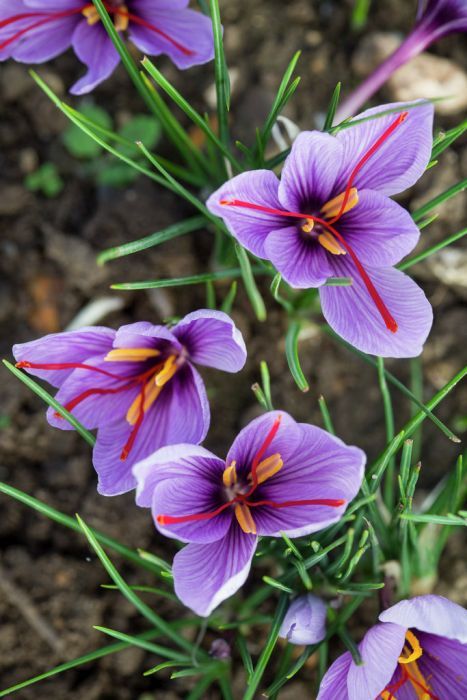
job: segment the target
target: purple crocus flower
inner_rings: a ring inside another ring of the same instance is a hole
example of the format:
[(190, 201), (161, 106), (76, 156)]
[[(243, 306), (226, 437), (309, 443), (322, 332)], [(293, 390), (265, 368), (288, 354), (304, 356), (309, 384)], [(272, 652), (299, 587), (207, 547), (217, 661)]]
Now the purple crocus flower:
[(461, 700), (467, 697), (467, 611), (443, 597), (435, 595), (424, 595), (400, 602), (379, 615), (380, 622), (368, 631), (358, 647), (363, 663), (359, 666), (354, 663), (350, 652), (346, 652), (333, 663), (323, 678), (317, 700), (420, 700)]
[[(332, 135), (316, 131), (300, 133), (283, 168), (280, 181), (270, 170), (250, 171), (234, 177), (210, 196), (207, 205), (210, 211), (223, 218), (234, 237), (254, 255), (270, 260), (286, 281), (294, 288), (318, 287), (323, 313), (330, 326), (347, 341), (362, 351), (380, 356), (407, 357), (419, 355), (432, 324), (432, 310), (423, 292), (410, 277), (392, 267), (414, 248), (419, 238), (419, 231), (409, 213), (388, 197), (413, 185), (425, 170), (431, 155), (433, 108), (429, 103), (415, 103), (409, 111), (403, 111), (399, 102), (368, 110), (356, 118), (366, 120)], [(324, 286), (327, 279), (334, 276), (351, 278), (352, 286)], [(378, 113), (389, 110), (395, 112), (377, 118)]]
[(467, 31), (467, 0), (419, 0), (418, 5), (417, 20), (411, 32), (401, 44), (347, 99), (343, 101), (336, 114), (336, 122), (339, 122), (351, 116), (385, 84), (394, 72), (410, 60), (418, 55), (436, 41), (450, 34)]
[(189, 544), (175, 556), (173, 567), (175, 591), (182, 602), (201, 616), (207, 616), (224, 600), (235, 592), (246, 580), (259, 536), (278, 536), (283, 531), (290, 537), (300, 537), (324, 528), (338, 520), (358, 491), (362, 480), (365, 454), (356, 447), (350, 447), (317, 427), (296, 423), (287, 413), (271, 412), (253, 421), (239, 433), (230, 450), (225, 461), (203, 448), (185, 444), (164, 448), (135, 466), (133, 471), (137, 481), (137, 505), (151, 508), (156, 526), (161, 533)]
[(295, 599), (291, 604), (282, 623), (279, 633), (280, 637), (287, 639), (289, 643), (300, 645), (308, 645), (318, 643), (324, 639), (326, 635), (326, 619), (327, 609), (323, 600), (314, 594), (309, 593)]
[[(146, 322), (140, 322), (120, 327), (117, 331), (103, 327), (91, 327), (69, 332), (48, 335), (38, 340), (13, 346), (13, 352), (18, 366), (60, 388), (55, 398), (88, 429), (97, 429), (97, 438), (93, 453), (93, 462), (99, 477), (98, 492), (107, 496), (121, 494), (136, 487), (131, 466), (163, 446), (183, 441), (198, 444), (205, 438), (210, 422), (210, 412), (204, 384), (193, 364), (211, 367), (229, 372), (237, 372), (245, 365), (246, 351), (242, 335), (225, 313), (208, 310), (201, 310), (189, 314), (171, 329)], [(70, 431), (73, 427), (50, 407), (47, 415), (50, 425)]]
[[(93, 3), (85, 0), (0, 0), (0, 60), (11, 57), (17, 61), (27, 63), (42, 63), (55, 57), (72, 47), (79, 60), (87, 66), (88, 72), (71, 88), (71, 92), (77, 95), (87, 93), (110, 76), (120, 61), (120, 57), (102, 24)], [(214, 54), (212, 26), (209, 18), (187, 7), (189, 0), (108, 0), (104, 5), (114, 21), (115, 28), (123, 34), (145, 54), (154, 55), (167, 54), (178, 67), (183, 69), (210, 61)]]

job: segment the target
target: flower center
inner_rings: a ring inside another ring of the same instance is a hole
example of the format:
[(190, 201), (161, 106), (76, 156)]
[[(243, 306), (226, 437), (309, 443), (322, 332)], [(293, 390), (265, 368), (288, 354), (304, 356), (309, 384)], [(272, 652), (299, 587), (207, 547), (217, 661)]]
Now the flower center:
[[(88, 398), (95, 396), (111, 395), (139, 387), (137, 395), (131, 404), (126, 415), (126, 421), (132, 428), (130, 435), (121, 452), (120, 458), (123, 462), (128, 458), (146, 414), (159, 396), (164, 387), (172, 378), (185, 361), (184, 353), (174, 353), (152, 365), (153, 361), (161, 355), (161, 351), (154, 348), (118, 348), (110, 351), (103, 359), (107, 362), (117, 362), (138, 363), (149, 362), (151, 366), (131, 377), (127, 377), (84, 363), (33, 363), (25, 360), (16, 363), (16, 367), (26, 369), (61, 370), (82, 369), (92, 371), (118, 381), (118, 385), (110, 388), (91, 387), (76, 396), (64, 405), (65, 409), (70, 412)], [(57, 411), (54, 417), (63, 418)]]
[(282, 216), (305, 221), (300, 227), (303, 232), (311, 237), (317, 234), (318, 242), (329, 252), (334, 255), (342, 255), (349, 254), (356, 268), (388, 330), (394, 333), (398, 331), (398, 324), (392, 316), (352, 247), (334, 226), (341, 216), (355, 207), (358, 203), (358, 190), (352, 186), (358, 173), (372, 156), (392, 134), (398, 126), (404, 122), (408, 116), (408, 112), (403, 112), (387, 127), (381, 135), (356, 164), (349, 177), (345, 191), (324, 204), (320, 211), (321, 217), (306, 213), (286, 211), (257, 204), (234, 198), (220, 200), (220, 205), (232, 207), (239, 207), (259, 211), (273, 215)]
[[(113, 2), (105, 3), (106, 8), (108, 12), (114, 15), (114, 26), (117, 31), (124, 31), (128, 28), (129, 22), (129, 13), (125, 4), (118, 0), (113, 0)], [(99, 13), (94, 5), (88, 5), (82, 9), (82, 13), (86, 19), (88, 24), (92, 26), (100, 21)]]
[(340, 507), (346, 503), (341, 499), (309, 499), (278, 502), (267, 500), (251, 500), (258, 486), (278, 473), (284, 466), (280, 453), (275, 453), (263, 459), (264, 455), (271, 444), (279, 429), (282, 417), (278, 416), (251, 463), (251, 469), (244, 483), (238, 477), (235, 460), (226, 467), (222, 474), (222, 483), (226, 502), (214, 510), (209, 512), (178, 516), (174, 516), (162, 514), (155, 518), (160, 525), (167, 525), (209, 520), (215, 517), (232, 506), (238, 524), (244, 533), (257, 535), (257, 527), (251, 509), (262, 506), (277, 509), (289, 507), (322, 505), (333, 507)]
[(423, 655), (423, 650), (418, 639), (412, 631), (408, 630), (406, 634), (403, 652), (398, 659), (398, 663), (401, 675), (400, 679), (396, 682), (387, 686), (386, 688), (380, 695), (381, 700), (396, 700), (397, 696), (394, 694), (405, 684), (409, 683), (413, 692), (418, 700), (441, 700), (432, 691), (428, 681), (421, 671), (419, 666), (418, 661)]

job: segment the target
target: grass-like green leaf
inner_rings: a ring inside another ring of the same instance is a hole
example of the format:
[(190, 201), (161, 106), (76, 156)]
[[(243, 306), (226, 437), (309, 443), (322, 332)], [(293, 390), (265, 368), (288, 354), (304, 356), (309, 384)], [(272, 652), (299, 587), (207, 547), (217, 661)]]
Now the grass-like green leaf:
[(257, 287), (251, 264), (247, 253), (243, 247), (236, 243), (235, 246), (235, 250), (240, 267), (242, 279), (250, 302), (257, 319), (260, 321), (266, 320), (267, 314), (266, 308), (262, 297)]
[(467, 178), (466, 178), (452, 186), (440, 194), (412, 213), (412, 217), (416, 223), (419, 221), (434, 209), (434, 208), (447, 201), (459, 193), (467, 189)]
[(332, 129), (334, 119), (337, 108), (339, 102), (341, 89), (341, 82), (338, 82), (334, 90), (327, 112), (325, 120), (323, 127), (323, 131), (327, 132)]
[(298, 348), (299, 335), (301, 330), (301, 324), (297, 321), (292, 321), (287, 332), (285, 345), (286, 351), (286, 356), (289, 368), (293, 378), (299, 388), (303, 392), (307, 392), (309, 389), (309, 384), (302, 370), (299, 357)]
[(465, 228), (460, 231), (450, 236), (429, 248), (397, 265), (398, 269), (404, 271), (434, 254), (467, 235), (467, 228)]

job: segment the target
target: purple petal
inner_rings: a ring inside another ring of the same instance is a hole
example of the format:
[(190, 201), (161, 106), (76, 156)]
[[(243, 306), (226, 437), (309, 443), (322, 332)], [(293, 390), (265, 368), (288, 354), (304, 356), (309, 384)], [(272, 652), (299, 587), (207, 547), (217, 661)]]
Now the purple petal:
[(347, 677), (352, 661), (352, 657), (350, 652), (345, 652), (335, 661), (331, 665), (323, 677), (319, 689), (317, 700), (349, 700), (347, 688)]
[(325, 250), (317, 241), (301, 231), (299, 226), (291, 226), (276, 230), (270, 233), (265, 242), (265, 255), (272, 263), (288, 284), (295, 288), (307, 288), (321, 286), (332, 274), (332, 268), (328, 260), (328, 255)]
[(175, 7), (160, 7), (157, 3), (153, 6), (145, 0), (138, 0), (131, 5), (132, 13), (152, 25), (154, 29), (148, 28), (130, 20), (129, 35), (132, 42), (143, 52), (150, 55), (167, 54), (179, 69), (185, 69), (195, 65), (200, 65), (212, 60), (214, 56), (214, 45), (212, 23), (209, 17), (190, 9), (179, 9)]
[(222, 185), (218, 190), (211, 195), (206, 204), (209, 210), (214, 214), (222, 218), (232, 234), (244, 247), (255, 255), (262, 258), (267, 258), (264, 247), (265, 240), (270, 232), (289, 224), (291, 220), (281, 216), (236, 206), (220, 205), (221, 201), (234, 199), (256, 204), (270, 208), (283, 210), (278, 197), (279, 181), (276, 175), (268, 170), (257, 170), (240, 174)]
[(253, 501), (267, 500), (276, 503), (282, 503), (290, 501), (329, 499), (346, 501), (342, 506), (318, 505), (296, 505), (279, 509), (267, 506), (252, 508), (252, 512), (259, 535), (279, 536), (281, 531), (286, 532), (289, 537), (299, 537), (321, 529), (340, 519), (348, 504), (358, 493), (362, 481), (366, 456), (359, 448), (346, 446), (342, 441), (317, 427), (299, 423), (300, 434), (294, 438), (294, 451), (285, 458), (282, 454), (283, 466), (280, 471), (260, 485)]
[(158, 450), (147, 458), (134, 465), (133, 473), (137, 481), (136, 503), (141, 507), (152, 507), (153, 495), (156, 485), (167, 479), (186, 477), (193, 479), (204, 479), (211, 480), (211, 473), (219, 482), (226, 463), (204, 448), (191, 444), (179, 444), (165, 447)]
[[(57, 11), (64, 11), (82, 7), (83, 5), (82, 0), (21, 0), (28, 8), (33, 8), (38, 10)], [(11, 4), (11, 0), (6, 1)], [(16, 4), (19, 0), (14, 0)]]
[[(124, 419), (129, 408), (137, 396), (141, 387), (137, 385), (130, 385), (131, 379), (135, 374), (135, 363), (110, 363), (104, 360), (102, 356), (86, 359), (86, 366), (94, 367), (102, 372), (84, 369), (75, 369), (67, 378), (60, 388), (55, 397), (60, 404), (65, 407), (72, 401), (87, 391), (93, 392), (71, 410), (72, 415), (87, 428), (91, 430), (101, 425), (113, 422), (117, 419)], [(48, 421), (52, 426), (66, 430), (74, 430), (73, 426), (60, 416), (57, 416), (53, 408), (49, 407), (47, 414)], [(108, 372), (120, 378), (108, 377), (104, 372)]]
[(360, 190), (359, 195), (359, 202), (352, 210), (343, 215), (336, 227), (353, 249), (363, 264), (375, 267), (386, 267), (395, 265), (413, 249), (417, 243), (420, 236), (420, 232), (408, 211), (386, 196), (372, 190)]
[(301, 438), (300, 428), (290, 415), (281, 411), (272, 411), (254, 420), (241, 430), (231, 447), (226, 459), (226, 464), (230, 465), (235, 460), (238, 476), (245, 476), (249, 474), (253, 460), (279, 417), (281, 421), (277, 432), (272, 442), (261, 458), (264, 459), (276, 453), (280, 453), (284, 462), (294, 453)]
[(325, 603), (320, 598), (310, 593), (309, 594), (301, 596), (292, 602), (285, 616), (279, 632), (279, 636), (286, 639), (292, 644), (303, 645), (315, 644), (323, 640), (326, 635), (326, 619), (327, 609)]
[(233, 522), (229, 531), (223, 539), (210, 544), (189, 544), (175, 556), (173, 564), (174, 585), (176, 594), (182, 602), (200, 616), (207, 617), (224, 600), (232, 595), (240, 588), (247, 578), (257, 543), (257, 538), (246, 534)]
[(395, 624), (377, 624), (368, 631), (359, 645), (359, 649), (363, 663), (359, 666), (352, 662), (348, 672), (347, 683), (349, 700), (357, 700), (377, 698), (391, 680), (395, 670), (404, 645), (406, 628)]
[[(88, 327), (75, 331), (51, 334), (30, 342), (14, 345), (12, 351), (17, 362), (26, 361), (38, 364), (85, 363), (90, 357), (102, 354), (107, 354), (111, 348), (115, 335), (115, 331), (105, 327)], [(27, 373), (44, 379), (53, 386), (60, 387), (66, 379), (70, 376), (74, 369), (53, 370), (27, 369)]]
[(233, 511), (230, 506), (214, 517), (208, 520), (191, 521), (186, 523), (162, 524), (157, 520), (159, 516), (169, 516), (176, 517), (211, 513), (223, 505), (222, 482), (222, 474), (220, 470), (215, 481), (209, 481), (208, 479), (191, 477), (166, 479), (156, 486), (153, 497), (152, 510), (157, 529), (166, 536), (182, 541), (202, 544), (216, 542), (224, 537), (229, 529), (233, 518)]
[[(1, 33), (2, 41), (18, 32), (31, 28), (10, 46), (9, 55), (17, 61), (27, 63), (40, 63), (50, 60), (67, 50), (70, 46), (74, 30), (80, 20), (81, 15), (71, 15), (73, 16), (59, 18), (33, 17), (15, 23), (5, 28)], [(42, 4), (41, 10), (55, 9), (59, 10), (68, 9), (70, 5), (52, 8), (46, 7)], [(18, 13), (29, 9), (21, 6), (14, 11)]]
[(433, 104), (425, 104), (407, 109), (407, 103), (391, 103), (366, 110), (354, 118), (356, 120), (368, 117), (390, 109), (396, 109), (397, 111), (382, 117), (369, 120), (342, 130), (337, 134), (337, 138), (344, 147), (344, 152), (341, 169), (336, 185), (336, 191), (341, 192), (345, 190), (350, 174), (360, 160), (369, 150), (377, 140), (402, 112), (409, 111), (407, 119), (402, 123), (395, 130), (371, 157), (356, 176), (353, 185), (358, 189), (371, 189), (389, 195), (398, 193), (413, 185), (423, 174), (430, 160), (432, 147)]
[(120, 60), (119, 55), (106, 31), (100, 22), (91, 26), (84, 20), (79, 23), (74, 32), (72, 39), (73, 49), (80, 61), (86, 65), (88, 69), (87, 73), (71, 87), (70, 92), (76, 95), (88, 93), (112, 74)]
[(114, 348), (153, 348), (173, 346), (174, 350), (180, 352), (182, 348), (175, 335), (163, 325), (154, 325), (148, 322), (137, 322), (121, 326), (118, 330), (115, 337)]
[(398, 330), (394, 333), (388, 330), (375, 304), (360, 277), (351, 263), (335, 260), (333, 264), (337, 276), (353, 278), (352, 286), (340, 287), (324, 286), (320, 288), (320, 297), (323, 314), (334, 331), (355, 347), (363, 352), (384, 357), (414, 357), (420, 354), (431, 328), (433, 317), (432, 309), (422, 289), (408, 276), (396, 269), (390, 268), (377, 269), (366, 267), (367, 272), (381, 298), (398, 325)]
[(340, 142), (333, 136), (317, 131), (311, 132), (302, 132), (295, 140), (290, 154), (283, 167), (279, 189), (279, 199), (285, 209), (296, 212), (311, 211), (317, 206), (319, 207), (330, 198), (333, 192), (336, 179), (341, 169), (341, 163), (343, 155), (343, 148)]
[(467, 645), (455, 640), (432, 634), (421, 633), (417, 636), (424, 653), (418, 663), (421, 672), (435, 695), (444, 700), (459, 700), (467, 697)]
[(228, 315), (220, 311), (200, 310), (189, 314), (176, 325), (173, 332), (180, 342), (187, 350), (190, 358), (194, 363), (230, 372), (237, 372), (242, 369), (246, 361), (247, 352), (242, 335)]
[[(165, 387), (155, 402), (146, 414), (129, 455), (125, 461), (120, 460), (121, 451), (130, 437), (133, 428), (125, 419), (100, 426), (93, 454), (93, 464), (99, 476), (98, 492), (104, 495), (117, 495), (133, 489), (137, 484), (132, 472), (133, 466), (163, 446), (184, 442), (200, 443), (205, 438), (209, 424), (209, 408), (202, 380), (194, 368), (186, 364)], [(186, 416), (190, 416), (190, 421), (186, 421)]]
[(407, 628), (414, 628), (424, 632), (439, 635), (467, 643), (467, 611), (463, 608), (442, 596), (434, 595), (424, 595), (401, 601), (380, 614), (379, 619), (383, 622), (392, 622), (396, 624), (403, 625)]

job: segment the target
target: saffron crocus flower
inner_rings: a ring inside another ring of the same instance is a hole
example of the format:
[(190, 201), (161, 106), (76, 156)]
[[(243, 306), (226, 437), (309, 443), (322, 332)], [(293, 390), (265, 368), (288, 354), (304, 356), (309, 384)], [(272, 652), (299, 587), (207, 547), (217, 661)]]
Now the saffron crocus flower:
[(322, 599), (315, 595), (309, 593), (295, 599), (291, 604), (285, 616), (279, 632), (279, 636), (288, 640), (290, 643), (298, 645), (306, 645), (318, 643), (324, 639), (326, 635), (326, 606)]
[[(189, 314), (171, 329), (142, 322), (123, 326), (117, 331), (103, 327), (84, 328), (76, 331), (49, 335), (38, 340), (14, 346), (13, 351), (18, 366), (60, 388), (55, 398), (88, 429), (97, 429), (97, 438), (93, 453), (93, 462), (99, 477), (98, 491), (104, 495), (117, 495), (131, 490), (136, 485), (131, 466), (162, 446), (182, 441), (198, 443), (204, 439), (210, 423), (210, 412), (203, 381), (195, 368), (195, 364), (233, 372), (239, 371), (245, 363), (246, 351), (242, 335), (227, 315), (218, 311), (201, 310)], [(47, 415), (50, 425), (67, 430), (74, 428), (50, 407)]]
[(460, 700), (467, 697), (467, 611), (443, 597), (435, 595), (425, 595), (402, 601), (381, 613), (379, 617), (380, 622), (368, 631), (359, 646), (363, 664), (359, 666), (354, 663), (350, 652), (346, 652), (333, 663), (323, 678), (317, 700)]
[[(70, 89), (73, 94), (87, 93), (110, 76), (120, 61), (120, 57), (102, 24), (93, 3), (85, 0), (0, 0), (0, 60), (11, 57), (17, 61), (27, 63), (43, 63), (72, 47), (79, 60), (87, 66), (88, 72)], [(154, 55), (167, 54), (178, 67), (183, 69), (210, 61), (214, 56), (212, 26), (209, 18), (187, 7), (189, 0), (107, 0), (104, 4), (113, 20), (116, 29), (145, 54)]]
[[(425, 170), (431, 155), (433, 107), (428, 103), (415, 103), (407, 112), (398, 103), (367, 110), (356, 118), (366, 120), (332, 135), (315, 131), (302, 133), (295, 141), (283, 168), (280, 181), (270, 170), (255, 170), (236, 176), (211, 195), (207, 204), (210, 211), (223, 218), (234, 237), (254, 255), (269, 260), (293, 288), (318, 287), (323, 313), (330, 326), (347, 341), (362, 351), (381, 356), (406, 357), (419, 355), (432, 323), (432, 310), (423, 292), (410, 277), (392, 267), (414, 248), (419, 238), (419, 231), (408, 212), (388, 197), (412, 186)], [(329, 277), (350, 277), (352, 286), (324, 286)], [(379, 112), (393, 112), (379, 117)]]
[(297, 423), (287, 413), (271, 412), (251, 422), (236, 438), (225, 461), (201, 447), (183, 444), (162, 449), (133, 467), (137, 483), (137, 505), (151, 508), (156, 526), (163, 535), (190, 543), (176, 555), (173, 564), (175, 592), (182, 602), (201, 616), (207, 616), (225, 599), (234, 593), (246, 580), (259, 536), (278, 536), (283, 531), (290, 537), (300, 537), (324, 528), (340, 519), (350, 501), (356, 496), (362, 480), (365, 457), (361, 450), (348, 446), (319, 428)]
[(410, 60), (418, 55), (436, 41), (450, 34), (467, 31), (467, 0), (419, 0), (416, 22), (411, 32), (395, 51), (341, 104), (336, 113), (336, 122), (339, 122), (351, 116), (385, 84), (394, 72)]

